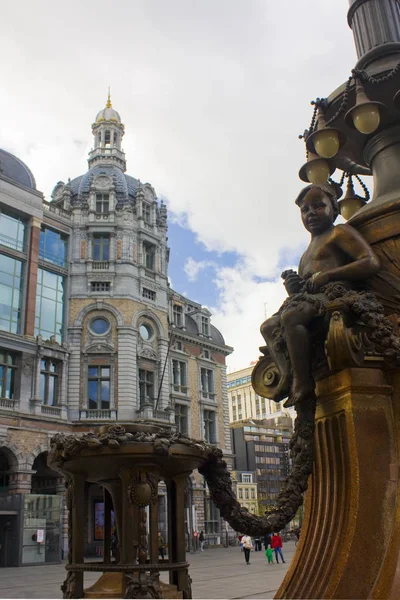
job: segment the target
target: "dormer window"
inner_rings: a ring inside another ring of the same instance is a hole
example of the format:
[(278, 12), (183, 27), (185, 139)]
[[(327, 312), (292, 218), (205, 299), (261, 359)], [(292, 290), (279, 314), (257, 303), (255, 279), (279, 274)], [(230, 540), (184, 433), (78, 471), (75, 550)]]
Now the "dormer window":
[(108, 214), (109, 212), (109, 195), (107, 194), (96, 193), (96, 213), (101, 214)]
[(105, 133), (105, 144), (106, 146), (111, 144), (111, 134), (110, 130), (106, 130)]
[(204, 335), (209, 336), (209, 319), (206, 317), (202, 316), (201, 319), (201, 333)]
[(143, 219), (145, 224), (150, 225), (151, 225), (151, 208), (149, 204), (145, 203), (143, 203)]
[(173, 320), (176, 327), (182, 327), (183, 325), (183, 308), (181, 305), (175, 304), (173, 306)]

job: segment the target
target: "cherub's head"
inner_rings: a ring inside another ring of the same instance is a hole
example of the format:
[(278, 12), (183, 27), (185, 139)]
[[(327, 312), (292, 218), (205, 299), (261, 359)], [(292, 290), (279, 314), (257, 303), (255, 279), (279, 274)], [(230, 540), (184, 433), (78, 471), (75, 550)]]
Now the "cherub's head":
[(302, 190), (294, 202), (300, 207), (301, 211), (302, 221), (306, 229), (313, 234), (319, 234), (331, 228), (339, 213), (338, 200), (338, 192), (333, 185), (327, 183), (323, 185), (309, 185)]

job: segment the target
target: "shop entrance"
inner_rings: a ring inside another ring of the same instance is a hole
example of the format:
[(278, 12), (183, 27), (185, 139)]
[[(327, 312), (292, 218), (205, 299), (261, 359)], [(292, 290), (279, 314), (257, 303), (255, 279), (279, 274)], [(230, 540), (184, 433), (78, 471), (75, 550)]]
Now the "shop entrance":
[(7, 567), (18, 566), (18, 552), (19, 548), (18, 535), (18, 523), (17, 514), (2, 514), (0, 511), (0, 567)]

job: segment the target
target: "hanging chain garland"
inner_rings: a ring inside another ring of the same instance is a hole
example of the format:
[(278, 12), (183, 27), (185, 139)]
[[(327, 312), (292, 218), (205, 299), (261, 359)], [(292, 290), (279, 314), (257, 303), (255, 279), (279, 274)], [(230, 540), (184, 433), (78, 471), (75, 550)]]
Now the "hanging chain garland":
[[(400, 60), (389, 72), (384, 75), (376, 77), (368, 74), (366, 70), (361, 70), (356, 68), (352, 70), (351, 74), (347, 80), (341, 103), (336, 113), (326, 122), (325, 127), (329, 127), (333, 123), (345, 112), (348, 107), (349, 92), (353, 80), (358, 80), (362, 83), (367, 83), (373, 85), (379, 85), (393, 79), (400, 71)], [(318, 98), (310, 103), (314, 108), (309, 128), (304, 133), (299, 135), (298, 137), (306, 142), (308, 137), (315, 131), (316, 117), (319, 108), (327, 108), (327, 100)]]

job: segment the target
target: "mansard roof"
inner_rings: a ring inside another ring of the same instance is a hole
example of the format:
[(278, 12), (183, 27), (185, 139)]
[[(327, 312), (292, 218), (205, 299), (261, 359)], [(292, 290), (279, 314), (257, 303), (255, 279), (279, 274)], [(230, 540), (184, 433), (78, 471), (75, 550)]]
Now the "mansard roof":
[(133, 202), (138, 188), (140, 184), (138, 180), (133, 177), (126, 174), (119, 168), (113, 165), (109, 166), (96, 165), (90, 169), (83, 175), (76, 177), (68, 183), (72, 193), (72, 197), (71, 201), (73, 205), (78, 205), (82, 202), (86, 202), (87, 197), (89, 193), (91, 185), (95, 178), (99, 175), (104, 174), (112, 178), (115, 189), (118, 204), (125, 204)]
[(36, 191), (36, 183), (32, 173), (25, 163), (24, 163), (18, 158), (12, 154), (0, 148), (0, 175), (28, 188), (35, 189)]

